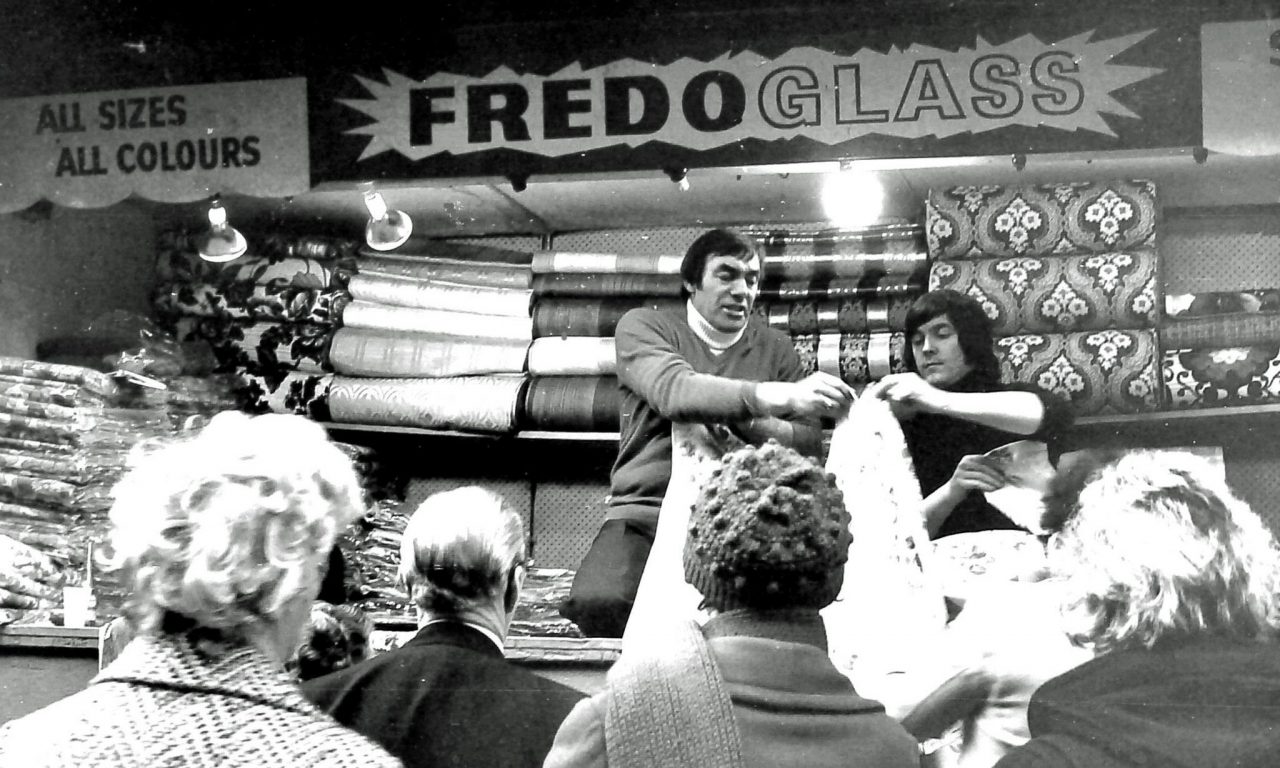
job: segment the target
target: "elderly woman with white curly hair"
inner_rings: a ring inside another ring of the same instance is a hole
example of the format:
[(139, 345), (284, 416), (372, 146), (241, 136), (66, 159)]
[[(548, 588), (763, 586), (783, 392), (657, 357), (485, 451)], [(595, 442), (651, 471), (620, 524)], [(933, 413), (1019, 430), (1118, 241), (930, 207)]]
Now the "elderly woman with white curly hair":
[(1102, 468), (1080, 493), (1077, 511), (1051, 545), (1051, 567), (1066, 578), (1061, 614), (1075, 641), (1096, 651), (1098, 657), (1044, 684), (1031, 698), (1028, 716), (1032, 739), (997, 762), (997, 768), (1118, 768), (1122, 766), (1194, 766), (1198, 768), (1275, 766), (1280, 755), (1280, 646), (1275, 642), (1280, 616), (1280, 556), (1275, 539), (1255, 513), (1232, 493), (1208, 462), (1183, 454), (1136, 452)]
[(0, 764), (31, 766), (399, 766), (399, 762), (374, 744), (340, 726), (306, 701), (282, 666), (297, 645), (336, 535), (363, 510), (358, 482), (349, 460), (330, 443), (321, 427), (295, 416), (221, 413), (192, 439), (140, 446), (134, 467), (117, 485), (111, 513), (111, 563), (131, 578), (133, 591), (124, 611), (138, 634), (120, 656), (82, 691), (0, 729)]

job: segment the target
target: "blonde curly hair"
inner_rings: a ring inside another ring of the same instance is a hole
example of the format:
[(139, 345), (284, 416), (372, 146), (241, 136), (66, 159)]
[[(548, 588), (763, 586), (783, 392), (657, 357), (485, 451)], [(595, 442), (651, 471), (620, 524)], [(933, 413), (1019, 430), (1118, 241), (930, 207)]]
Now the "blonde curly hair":
[(341, 530), (364, 511), (359, 482), (349, 459), (329, 441), (323, 428), (301, 417), (286, 415), (247, 416), (237, 412), (219, 413), (193, 438), (140, 445), (132, 458), (133, 467), (114, 489), (108, 567), (121, 569), (132, 578), (132, 595), (124, 610), (139, 632), (156, 632), (171, 613), (184, 617), (198, 626), (235, 638), (274, 624), (284, 606), (301, 595), (314, 598), (329, 551)]
[(1273, 636), (1280, 621), (1280, 554), (1275, 539), (1259, 517), (1219, 479), (1221, 472), (1199, 457), (1171, 452), (1136, 451), (1098, 470), (1080, 493), (1077, 511), (1049, 546), (1052, 570), (1068, 577), (1062, 610), (1075, 641), (1101, 652), (1151, 646), (1166, 638), (1211, 634), (1250, 638)]

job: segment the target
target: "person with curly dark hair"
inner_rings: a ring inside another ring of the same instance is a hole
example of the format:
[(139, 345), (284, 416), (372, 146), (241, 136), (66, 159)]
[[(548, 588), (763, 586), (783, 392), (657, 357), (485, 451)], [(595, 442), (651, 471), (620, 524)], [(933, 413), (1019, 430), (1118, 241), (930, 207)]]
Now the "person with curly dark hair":
[(287, 667), (305, 681), (347, 668), (369, 658), (369, 638), (373, 630), (373, 621), (359, 609), (348, 605), (334, 605), (318, 599), (312, 606), (305, 637), (296, 654)]

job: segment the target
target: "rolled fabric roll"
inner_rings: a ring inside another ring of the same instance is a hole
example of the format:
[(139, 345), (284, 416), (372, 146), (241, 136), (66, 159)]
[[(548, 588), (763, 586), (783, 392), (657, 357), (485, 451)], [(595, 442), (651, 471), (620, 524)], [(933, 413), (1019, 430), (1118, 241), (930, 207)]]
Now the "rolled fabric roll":
[(335, 422), (492, 432), (507, 432), (514, 429), (526, 379), (523, 375), (494, 375), (428, 379), (407, 379), (335, 377), (329, 396), (330, 413)]
[(1157, 325), (1160, 307), (1156, 252), (1147, 248), (1132, 251), (1062, 256), (1032, 256), (935, 262), (930, 269), (929, 290), (953, 289), (980, 302), (991, 319), (995, 335), (1082, 331), (1115, 328), (1149, 328)]
[(1191, 318), (1213, 317), (1217, 316), (1280, 313), (1280, 289), (1248, 289), (1237, 291), (1190, 293), (1166, 293), (1164, 300), (1166, 317), (1180, 321)]
[(926, 201), (926, 235), (929, 255), (936, 259), (957, 259), (1123, 251), (1156, 246), (1156, 225), (1159, 215), (1156, 185), (1149, 181), (1121, 180), (1087, 183), (1044, 184), (1020, 186), (963, 186), (942, 190), (931, 190)]
[(768, 324), (790, 335), (831, 332), (858, 333), (900, 331), (904, 329), (906, 317), (915, 296), (890, 296), (867, 299), (845, 299), (757, 302), (753, 310)]
[(1063, 334), (1026, 334), (997, 338), (994, 349), (1004, 381), (1030, 383), (1061, 396), (1069, 401), (1077, 415), (1141, 412), (1155, 410), (1160, 406), (1159, 361), (1155, 332), (1148, 330), (1101, 330)]
[(326, 260), (350, 260), (354, 258), (360, 243), (354, 239), (313, 235), (301, 235), (276, 232), (269, 234), (262, 239), (262, 250), (265, 255)]
[(181, 341), (205, 340), (209, 343), (218, 362), (215, 372), (235, 372), (243, 370), (256, 374), (270, 375), (274, 372), (282, 375), (288, 371), (320, 373), (329, 371), (328, 353), (334, 331), (334, 326), (308, 323), (260, 322), (244, 322), (221, 318), (181, 317), (175, 325), (175, 336)]
[(350, 294), (340, 289), (303, 288), (275, 283), (269, 285), (196, 283), (170, 283), (158, 288), (152, 299), (153, 307), (161, 314), (209, 317), (224, 316), (239, 320), (267, 320), (293, 322), (333, 323), (341, 316), (342, 307), (351, 300)]
[(634, 308), (645, 307), (661, 310), (681, 308), (685, 302), (677, 298), (655, 298), (643, 296), (628, 297), (577, 298), (573, 297), (543, 297), (536, 300), (532, 312), (534, 338), (562, 336), (606, 337), (614, 335), (617, 324), (625, 313)]
[(814, 280), (762, 281), (757, 300), (768, 301), (780, 300), (787, 301), (813, 299), (857, 298), (866, 299), (880, 297), (923, 294), (928, 282), (928, 264), (922, 264), (920, 269), (909, 275), (883, 275), (871, 274), (852, 279)]
[(525, 318), (529, 318), (532, 295), (531, 290), (477, 286), (466, 286), (419, 279), (356, 274), (349, 281), (348, 289), (354, 299), (390, 305)]
[(106, 399), (101, 395), (81, 388), (75, 384), (45, 380), (15, 375), (0, 375), (0, 396), (12, 397), (37, 402), (42, 402), (71, 407), (76, 407), (94, 404), (101, 405)]
[(242, 403), (242, 409), (254, 413), (276, 413), (302, 415), (317, 421), (329, 421), (328, 396), (335, 374), (312, 374), (292, 372), (280, 377), (245, 374), (241, 376), (237, 391)]
[(407, 242), (398, 248), (388, 251), (380, 251), (361, 245), (358, 250), (360, 259), (393, 256), (415, 258), (421, 257), (450, 259), (475, 262), (529, 265), (532, 260), (532, 253), (499, 247), (466, 243), (457, 243), (412, 235)]
[(1169, 323), (1158, 331), (1161, 349), (1219, 348), (1264, 345), (1280, 341), (1280, 313), (1272, 314), (1254, 314), (1222, 315), (1207, 317), (1194, 317)]
[(1175, 409), (1186, 409), (1260, 404), (1280, 401), (1280, 340), (1267, 344), (1165, 349), (1161, 361), (1163, 389), (1168, 407)]
[(539, 274), (533, 278), (533, 293), (536, 297), (551, 296), (578, 296), (607, 297), (614, 296), (677, 297), (681, 295), (682, 283), (680, 275), (577, 273)]
[(838, 377), (853, 386), (864, 385), (891, 373), (906, 371), (904, 356), (906, 345), (905, 333), (895, 333), (849, 334), (836, 333), (795, 335), (792, 340), (803, 365), (810, 371), (822, 371)]
[(85, 406), (73, 407), (15, 397), (0, 395), (0, 411), (16, 415), (71, 422), (77, 420)]
[(537, 274), (571, 273), (650, 274), (679, 275), (683, 255), (585, 253), (552, 251), (540, 251), (533, 254), (532, 271)]
[(350, 328), (364, 328), (376, 330), (412, 332), (467, 338), (506, 339), (528, 342), (532, 340), (532, 318), (480, 314), (433, 309), (394, 306), (356, 300), (350, 303), (343, 312), (343, 326)]
[(105, 398), (113, 398), (119, 396), (120, 392), (115, 380), (107, 374), (85, 367), (39, 362), (16, 357), (0, 356), (0, 375), (33, 380), (33, 384), (39, 384), (43, 382), (72, 385), (86, 392)]
[(913, 275), (927, 268), (928, 256), (922, 249), (908, 252), (864, 254), (790, 254), (767, 257), (762, 266), (764, 279), (772, 281), (855, 279), (894, 275)]
[(356, 328), (344, 328), (335, 333), (330, 352), (330, 361), (337, 374), (352, 376), (420, 378), (460, 376), (499, 373), (521, 373), (529, 348), (529, 341), (468, 338)]
[(918, 224), (905, 223), (874, 226), (857, 229), (829, 229), (801, 231), (748, 229), (743, 232), (751, 237), (759, 244), (767, 258), (788, 254), (836, 254), (840, 253), (863, 254), (882, 252), (910, 252), (924, 249), (923, 228)]
[(427, 280), (433, 280), (456, 284), (523, 289), (531, 288), (532, 272), (527, 265), (427, 257), (414, 257), (379, 255), (362, 257), (357, 264), (357, 273)]
[(578, 431), (617, 431), (620, 427), (621, 392), (616, 378), (611, 376), (566, 376), (544, 377), (533, 376), (525, 393), (523, 414), (520, 425), (522, 429)]
[(531, 376), (607, 375), (616, 373), (616, 350), (614, 337), (543, 337), (533, 341), (528, 350), (527, 370)]

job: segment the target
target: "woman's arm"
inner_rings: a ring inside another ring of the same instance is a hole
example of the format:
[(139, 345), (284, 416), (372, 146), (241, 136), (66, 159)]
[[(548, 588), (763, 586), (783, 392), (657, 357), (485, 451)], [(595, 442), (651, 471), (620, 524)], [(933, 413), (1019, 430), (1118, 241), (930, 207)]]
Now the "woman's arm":
[(952, 392), (935, 387), (913, 372), (886, 376), (876, 387), (877, 396), (895, 403), (902, 403), (922, 411), (930, 412), (968, 421), (1019, 435), (1031, 435), (1039, 432), (1045, 421), (1046, 405), (1041, 396), (1033, 391), (1015, 390), (984, 392)]
[(923, 500), (922, 513), (927, 531), (930, 537), (936, 536), (946, 519), (960, 502), (972, 491), (989, 492), (1005, 486), (1006, 480), (1001, 470), (986, 457), (981, 455), (969, 455), (962, 458), (951, 478)]

